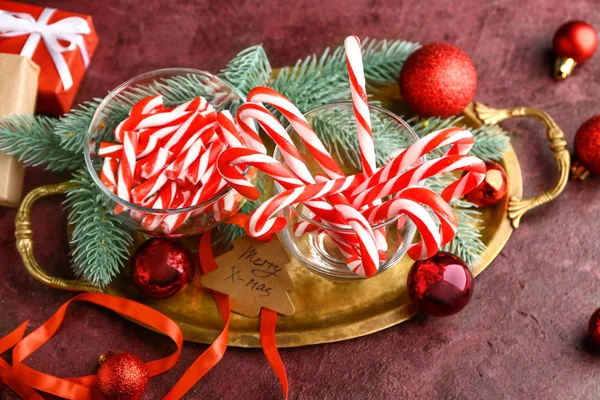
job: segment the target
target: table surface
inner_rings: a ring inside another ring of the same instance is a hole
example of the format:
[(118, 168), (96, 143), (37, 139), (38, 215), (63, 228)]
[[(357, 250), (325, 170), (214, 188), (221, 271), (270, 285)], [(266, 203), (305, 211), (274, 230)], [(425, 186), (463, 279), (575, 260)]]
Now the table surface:
[[(596, 258), (600, 224), (594, 222), (600, 209), (598, 178), (582, 182), (571, 182), (559, 199), (528, 214), (494, 263), (477, 279), (471, 304), (459, 315), (444, 319), (421, 317), (369, 336), (344, 342), (280, 350), (289, 375), (291, 399), (414, 399), (486, 399), (509, 398), (595, 399), (600, 398), (600, 358), (585, 341), (587, 320), (599, 305), (600, 273)], [(340, 45), (347, 34), (380, 38), (401, 38), (422, 43), (446, 41), (463, 48), (474, 61), (479, 77), (477, 100), (494, 107), (531, 106), (546, 110), (563, 129), (570, 144), (579, 125), (599, 111), (600, 55), (578, 68), (573, 77), (558, 83), (551, 78), (551, 37), (558, 26), (566, 20), (578, 18), (600, 27), (600, 15), (594, 0), (571, 2), (555, 0), (482, 2), (475, 0), (456, 2), (450, 0), (432, 1), (334, 0), (309, 4), (301, 1), (154, 1), (115, 0), (109, 1), (37, 0), (33, 3), (92, 15), (100, 38), (99, 47), (79, 92), (78, 101), (102, 95), (128, 78), (156, 68), (183, 66), (216, 72), (243, 48), (262, 42), (274, 66), (288, 65), (309, 52), (320, 53), (325, 47)], [(26, 361), (39, 370), (66, 377), (94, 373), (97, 356), (108, 349), (131, 352), (148, 361), (172, 352), (170, 340), (94, 306), (74, 304), (59, 334)], [(26, 274), (14, 244), (14, 209), (0, 208), (0, 337), (28, 318), (31, 329), (42, 323), (73, 294), (45, 287)], [(260, 350), (229, 348), (223, 360), (188, 393), (187, 399), (280, 399), (281, 389)], [(526, 194), (534, 194), (553, 183), (557, 170), (542, 127), (536, 121), (521, 119), (505, 123), (522, 166)], [(61, 197), (41, 201), (34, 211), (36, 255), (53, 273), (69, 275), (65, 214), (60, 207)], [(186, 342), (179, 364), (166, 374), (152, 378), (145, 399), (160, 399), (206, 346)], [(32, 168), (27, 171), (25, 191), (47, 183), (63, 181), (67, 177)]]

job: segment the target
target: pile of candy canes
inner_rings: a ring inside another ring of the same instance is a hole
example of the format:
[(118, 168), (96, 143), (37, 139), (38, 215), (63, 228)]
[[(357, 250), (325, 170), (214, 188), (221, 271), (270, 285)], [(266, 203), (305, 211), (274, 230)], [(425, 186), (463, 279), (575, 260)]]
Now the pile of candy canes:
[[(353, 35), (345, 40), (345, 48), (363, 173), (346, 176), (297, 107), (286, 97), (267, 87), (255, 87), (237, 111), (235, 121), (227, 110), (217, 113), (205, 99), (198, 98), (174, 108), (165, 108), (161, 96), (148, 97), (134, 105), (128, 118), (121, 122), (113, 133), (118, 143), (101, 143), (97, 154), (106, 158), (100, 174), (101, 181), (106, 187), (125, 201), (153, 209), (182, 209), (205, 203), (230, 186), (234, 189), (222, 199), (192, 211), (166, 215), (131, 211), (132, 217), (140, 220), (144, 230), (172, 233), (186, 222), (190, 216), (203, 212), (211, 206), (214, 213), (223, 216), (235, 209), (237, 192), (252, 200), (261, 195), (242, 172), (248, 165), (257, 168), (270, 176), (286, 190), (266, 201), (251, 214), (246, 231), (252, 237), (268, 236), (285, 228), (288, 221), (276, 215), (286, 207), (302, 203), (318, 225), (305, 221), (293, 226), (296, 235), (324, 232), (337, 244), (351, 270), (364, 278), (375, 275), (386, 256), (387, 245), (385, 228), (373, 229), (374, 224), (400, 216), (408, 217), (420, 232), (421, 241), (409, 246), (408, 253), (414, 260), (431, 257), (456, 235), (457, 221), (449, 202), (477, 187), (485, 177), (486, 167), (480, 159), (467, 155), (475, 141), (469, 131), (459, 128), (448, 128), (432, 133), (409, 146), (381, 168), (377, 168), (359, 39)], [(313, 176), (285, 128), (265, 105), (271, 106), (284, 116), (322, 169), (324, 173)], [(429, 177), (463, 170), (464, 174), (445, 188), (440, 195), (418, 183)], [(285, 161), (285, 165), (268, 155), (254, 122), (276, 143)], [(449, 147), (444, 156), (425, 162), (421, 161), (423, 156), (442, 147)], [(118, 205), (115, 212), (123, 212), (123, 207)]]
[[(165, 108), (162, 95), (144, 98), (133, 106), (128, 117), (117, 126), (114, 132), (115, 143), (101, 142), (96, 155), (105, 158), (100, 174), (100, 180), (108, 189), (127, 202), (144, 207), (159, 210), (174, 210), (188, 208), (206, 203), (229, 186), (221, 177), (215, 167), (217, 157), (225, 148), (242, 146), (242, 138), (229, 111), (217, 112), (202, 96), (173, 108)], [(223, 218), (237, 208), (236, 192), (232, 191), (225, 196), (193, 211), (177, 213), (146, 213), (130, 210), (131, 217), (140, 221), (143, 228), (148, 231), (161, 231), (167, 234), (172, 233), (186, 222), (190, 216), (204, 212), (210, 207), (216, 221)], [(115, 213), (123, 212), (125, 207), (117, 204)]]
[[(223, 178), (242, 195), (252, 199), (260, 197), (258, 191), (240, 172), (241, 168), (250, 165), (268, 174), (286, 190), (270, 198), (252, 213), (247, 229), (248, 235), (256, 237), (281, 231), (288, 224), (287, 220), (276, 215), (284, 208), (301, 203), (311, 211), (319, 225), (303, 223), (295, 225), (295, 233), (299, 235), (318, 230), (329, 235), (346, 257), (347, 266), (358, 275), (368, 277), (375, 275), (385, 258), (386, 243), (384, 230), (371, 228), (377, 222), (404, 215), (414, 222), (422, 239), (409, 247), (408, 254), (414, 259), (431, 257), (456, 235), (457, 221), (449, 202), (477, 187), (485, 177), (486, 167), (480, 159), (467, 155), (475, 141), (469, 131), (458, 128), (448, 128), (433, 133), (415, 142), (379, 170), (375, 165), (375, 155), (359, 38), (352, 36), (346, 39), (345, 45), (363, 173), (346, 177), (337, 163), (324, 146), (303, 115), (287, 98), (269, 88), (257, 87), (250, 92), (246, 102), (237, 110), (236, 120), (242, 134), (248, 137), (256, 137), (252, 122), (256, 121), (278, 146), (287, 166), (265, 154), (262, 144), (251, 143), (245, 148), (230, 148), (222, 152), (217, 161), (218, 169)], [(285, 129), (264, 104), (270, 105), (283, 114), (325, 173), (313, 177)], [(439, 194), (418, 184), (429, 177), (461, 170), (466, 172)], [(423, 156), (440, 147), (450, 147), (443, 156), (426, 162), (420, 162)], [(439, 222), (439, 228), (433, 216), (425, 207), (430, 209)], [(342, 232), (338, 228), (349, 229)]]

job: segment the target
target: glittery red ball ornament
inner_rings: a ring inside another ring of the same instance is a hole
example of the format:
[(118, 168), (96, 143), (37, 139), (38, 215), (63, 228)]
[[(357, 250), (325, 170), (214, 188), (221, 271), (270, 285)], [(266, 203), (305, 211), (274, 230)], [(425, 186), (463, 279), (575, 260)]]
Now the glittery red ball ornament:
[(439, 252), (431, 258), (415, 262), (410, 270), (407, 283), (409, 296), (417, 309), (429, 315), (441, 317), (452, 315), (460, 311), (468, 304), (473, 292), (473, 277), (467, 266), (459, 257), (447, 252)]
[(436, 43), (423, 46), (408, 57), (401, 71), (399, 82), (400, 91), (404, 100), (413, 111), (421, 116), (430, 117), (434, 116), (447, 117), (458, 114), (471, 102), (475, 95), (477, 84), (477, 73), (470, 58), (460, 49), (452, 45), (443, 43)]
[(128, 353), (118, 353), (114, 354), (109, 352), (102, 355), (100, 359), (100, 366), (97, 372), (97, 378), (98, 386), (103, 395), (109, 400), (137, 400), (141, 398), (146, 390), (149, 378), (146, 365), (137, 357)]
[(600, 115), (597, 115), (586, 121), (579, 129), (576, 134), (574, 142), (574, 147), (577, 160), (580, 163), (588, 170), (595, 175), (600, 175)]
[(507, 178), (506, 173), (503, 167), (497, 163), (489, 161), (485, 162), (487, 170), (485, 178), (480, 185), (470, 192), (465, 195), (466, 200), (475, 204), (480, 207), (490, 206), (498, 203), (505, 197), (507, 190)]
[(186, 287), (191, 281), (194, 275), (194, 266), (190, 252), (186, 249), (184, 245), (177, 241), (165, 239), (153, 239), (148, 241), (138, 248), (132, 260), (131, 266), (132, 270), (132, 278), (137, 288), (144, 294), (150, 297), (157, 298), (166, 298), (174, 295)]
[(597, 309), (592, 315), (589, 321), (588, 328), (589, 335), (592, 340), (596, 345), (600, 346), (600, 309)]
[(561, 25), (556, 32), (553, 39), (553, 48), (558, 56), (563, 57), (572, 58), (575, 62), (580, 63), (587, 61), (594, 53), (597, 47), (598, 39), (595, 29), (589, 24), (583, 21), (577, 20), (573, 20)]

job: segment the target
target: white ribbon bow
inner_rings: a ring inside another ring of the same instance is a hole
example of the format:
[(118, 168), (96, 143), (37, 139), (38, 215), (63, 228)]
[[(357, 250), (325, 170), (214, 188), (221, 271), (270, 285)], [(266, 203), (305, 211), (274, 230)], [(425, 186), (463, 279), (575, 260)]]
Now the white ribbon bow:
[[(86, 20), (80, 17), (69, 17), (51, 24), (47, 24), (55, 9), (45, 7), (37, 21), (31, 14), (11, 12), (0, 10), (0, 37), (14, 37), (24, 35), (30, 35), (19, 55), (31, 58), (42, 38), (49, 52), (63, 84), (64, 90), (71, 88), (73, 84), (72, 75), (62, 53), (74, 50), (78, 47), (86, 68), (89, 63), (89, 56), (82, 35), (91, 33), (90, 28)], [(59, 40), (68, 42), (67, 46), (60, 45)]]

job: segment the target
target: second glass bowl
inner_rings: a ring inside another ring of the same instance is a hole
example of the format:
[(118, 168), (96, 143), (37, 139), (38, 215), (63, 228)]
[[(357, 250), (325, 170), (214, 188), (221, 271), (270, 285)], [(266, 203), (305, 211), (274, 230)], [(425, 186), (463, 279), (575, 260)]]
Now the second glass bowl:
[[(344, 255), (324, 229), (339, 234), (353, 233), (352, 229), (334, 228), (313, 219), (312, 213), (302, 204), (285, 208), (280, 214), (288, 220), (286, 228), (279, 235), (286, 248), (300, 263), (312, 271), (325, 277), (337, 280), (356, 280), (362, 278), (348, 269)], [(337, 102), (318, 107), (304, 114), (307, 120), (347, 176), (358, 173), (362, 170), (359, 157), (357, 134), (352, 102)], [(371, 105), (369, 109), (372, 122), (372, 127), (379, 168), (401, 151), (418, 139), (408, 124), (399, 117), (380, 107)], [(408, 219), (396, 217), (371, 226), (375, 230), (384, 231), (387, 243), (386, 258), (379, 266), (378, 274), (392, 267), (404, 255), (412, 241), (415, 233), (415, 226)], [(313, 176), (323, 173), (316, 161), (290, 126), (288, 131)], [(295, 236), (294, 229), (298, 223), (309, 223), (316, 229), (315, 233), (306, 233), (300, 236)], [(273, 156), (279, 161), (286, 164), (278, 147)], [(275, 184), (275, 194), (285, 191), (279, 184)]]

